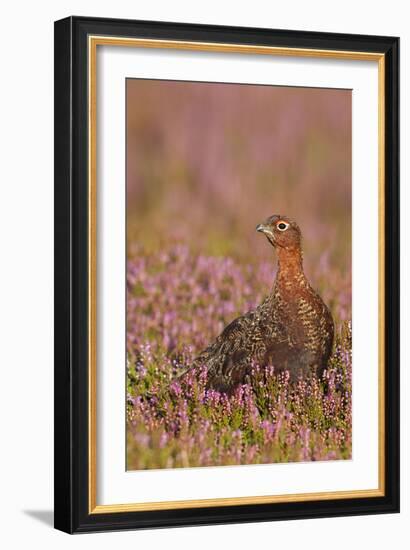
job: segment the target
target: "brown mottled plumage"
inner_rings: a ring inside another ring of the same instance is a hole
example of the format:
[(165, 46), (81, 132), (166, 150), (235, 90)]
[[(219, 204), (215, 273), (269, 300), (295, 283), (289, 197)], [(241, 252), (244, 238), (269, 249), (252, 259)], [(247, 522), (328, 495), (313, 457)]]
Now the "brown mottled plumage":
[(276, 249), (278, 256), (278, 270), (272, 291), (257, 308), (234, 320), (229, 324), (210, 346), (205, 349), (195, 360), (192, 368), (204, 365), (207, 369), (208, 387), (224, 392), (232, 392), (238, 385), (247, 381), (250, 371), (250, 365), (255, 362), (262, 366), (273, 365), (277, 373), (288, 369), (292, 381), (313, 371), (320, 376), (326, 367), (331, 352), (334, 333), (333, 319), (329, 310), (320, 297), (311, 287), (303, 271), (300, 229), (296, 223), (285, 216), (274, 215), (256, 227), (257, 231), (264, 233), (269, 241)]

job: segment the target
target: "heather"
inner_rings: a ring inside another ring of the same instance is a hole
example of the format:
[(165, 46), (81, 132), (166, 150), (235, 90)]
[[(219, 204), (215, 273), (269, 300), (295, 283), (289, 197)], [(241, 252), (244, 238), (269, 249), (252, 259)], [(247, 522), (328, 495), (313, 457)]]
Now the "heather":
[[(185, 246), (178, 245), (167, 252), (146, 255), (142, 250), (128, 261), (127, 382), (128, 469), (162, 468), (340, 459), (351, 458), (351, 329), (344, 303), (350, 303), (349, 296), (344, 296), (337, 275), (333, 278), (340, 286), (336, 293), (322, 291), (333, 306), (333, 314), (337, 322), (337, 334), (333, 356), (322, 380), (312, 377), (291, 385), (286, 373), (276, 375), (274, 365), (262, 368), (255, 364), (251, 368), (251, 383), (240, 386), (232, 396), (206, 389), (206, 367), (193, 372), (181, 383), (174, 378), (188, 367), (197, 353), (235, 316), (254, 307), (271, 288), (274, 275), (274, 258), (255, 267), (240, 264), (229, 258), (195, 255)], [(332, 275), (325, 262), (319, 262), (315, 278), (319, 281)]]

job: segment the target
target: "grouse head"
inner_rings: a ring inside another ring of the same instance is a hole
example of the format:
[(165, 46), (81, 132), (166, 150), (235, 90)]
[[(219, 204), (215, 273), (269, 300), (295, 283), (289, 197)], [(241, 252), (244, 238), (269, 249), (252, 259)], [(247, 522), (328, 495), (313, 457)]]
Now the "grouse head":
[(268, 240), (275, 248), (289, 251), (299, 251), (301, 246), (301, 231), (296, 223), (286, 216), (276, 214), (269, 217), (264, 222), (257, 225), (256, 230), (265, 234)]

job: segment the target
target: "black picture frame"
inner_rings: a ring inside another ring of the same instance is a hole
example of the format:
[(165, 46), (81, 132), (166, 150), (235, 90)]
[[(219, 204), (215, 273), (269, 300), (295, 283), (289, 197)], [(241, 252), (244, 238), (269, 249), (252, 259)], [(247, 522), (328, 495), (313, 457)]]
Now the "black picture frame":
[[(163, 527), (282, 520), (368, 514), (393, 513), (399, 511), (399, 39), (394, 37), (370, 36), (188, 24), (75, 17), (69, 17), (55, 23), (55, 414), (55, 489), (55, 527), (68, 533)], [(354, 498), (195, 508), (148, 511), (129, 511), (93, 514), (89, 512), (89, 459), (88, 450), (89, 422), (88, 332), (89, 296), (88, 248), (89, 198), (87, 185), (88, 177), (88, 118), (87, 114), (88, 80), (87, 40), (90, 35), (114, 36), (234, 44), (382, 53), (385, 59), (385, 292), (385, 487), (384, 496), (369, 498)]]

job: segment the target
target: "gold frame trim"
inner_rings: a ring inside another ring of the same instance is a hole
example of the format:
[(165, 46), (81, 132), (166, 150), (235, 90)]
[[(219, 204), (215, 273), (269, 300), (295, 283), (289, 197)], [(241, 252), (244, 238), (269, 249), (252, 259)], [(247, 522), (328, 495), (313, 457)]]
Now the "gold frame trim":
[[(377, 497), (385, 496), (385, 343), (384, 339), (385, 317), (385, 246), (384, 223), (385, 197), (385, 54), (370, 52), (358, 52), (232, 44), (114, 37), (89, 35), (88, 40), (88, 104), (89, 150), (88, 173), (89, 224), (88, 231), (89, 256), (88, 260), (89, 280), (89, 313), (88, 318), (89, 360), (89, 426), (88, 449), (89, 465), (88, 476), (89, 514), (95, 514), (163, 510), (242, 505)], [(378, 154), (379, 158), (378, 183), (378, 202), (379, 224), (378, 230), (379, 274), (379, 285), (378, 289), (379, 305), (378, 331), (379, 335), (379, 354), (378, 377), (379, 386), (378, 403), (379, 444), (378, 455), (378, 488), (366, 490), (338, 491), (281, 495), (257, 496), (174, 501), (168, 501), (104, 505), (97, 505), (97, 480), (96, 425), (97, 407), (96, 384), (97, 365), (96, 340), (96, 201), (97, 175), (96, 142), (96, 106), (97, 84), (96, 72), (97, 46), (114, 46), (233, 53), (239, 53), (284, 56), (357, 60), (378, 62)]]

